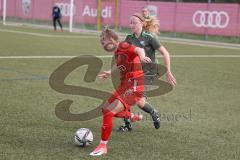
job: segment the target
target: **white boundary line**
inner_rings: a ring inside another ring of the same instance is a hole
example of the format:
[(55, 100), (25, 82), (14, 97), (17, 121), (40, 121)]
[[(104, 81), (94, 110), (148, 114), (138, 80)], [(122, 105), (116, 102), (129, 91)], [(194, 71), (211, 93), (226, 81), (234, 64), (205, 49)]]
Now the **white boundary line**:
[[(165, 41), (163, 42), (171, 43), (187, 45), (199, 46), (206, 47), (218, 48), (231, 49), (235, 49), (240, 50), (240, 45), (238, 44), (225, 43), (221, 42), (216, 42), (206, 41), (196, 40), (186, 39), (176, 38), (160, 37), (160, 40)], [(99, 32), (87, 32), (87, 30), (86, 29), (85, 33), (91, 33), (91, 35), (81, 35), (77, 36), (59, 35), (55, 35), (39, 33), (30, 32), (26, 32), (14, 30), (4, 29), (0, 29), (1, 32), (5, 32), (21, 34), (36, 36), (51, 38), (89, 38), (96, 38), (95, 36), (99, 35), (101, 33)], [(127, 36), (125, 35), (127, 34), (119, 34), (123, 37)]]
[(12, 30), (4, 29), (0, 29), (0, 32), (14, 33), (19, 34), (23, 34), (28, 35), (41, 37), (52, 38), (96, 38), (96, 36), (80, 35), (73, 36), (67, 35), (55, 35), (40, 33), (31, 32), (27, 32)]
[(163, 39), (167, 41), (175, 41), (194, 43), (206, 44), (215, 45), (229, 46), (236, 47), (240, 47), (240, 44), (234, 43), (232, 43), (219, 42), (211, 41), (197, 40), (191, 39), (179, 38), (167, 37), (163, 37), (160, 39)]
[(227, 45), (224, 43), (226, 45), (222, 45), (222, 43), (216, 44), (218, 43), (202, 43), (199, 41), (188, 41), (182, 40), (184, 41), (176, 40), (172, 40), (168, 39), (162, 38), (160, 39), (166, 39), (162, 41), (165, 41), (163, 42), (178, 44), (188, 45), (197, 46), (207, 47), (216, 48), (231, 49), (233, 49), (240, 50), (240, 46), (236, 45), (238, 44), (234, 45)]
[[(77, 56), (0, 56), (0, 59), (70, 59), (75, 57), (79, 57)], [(240, 58), (240, 55), (173, 55), (170, 57), (175, 58)], [(97, 56), (95, 57), (102, 58), (111, 58), (114, 56), (110, 55), (104, 55), (102, 56)], [(162, 56), (157, 56), (158, 58)], [(88, 57), (87, 55), (86, 57)]]

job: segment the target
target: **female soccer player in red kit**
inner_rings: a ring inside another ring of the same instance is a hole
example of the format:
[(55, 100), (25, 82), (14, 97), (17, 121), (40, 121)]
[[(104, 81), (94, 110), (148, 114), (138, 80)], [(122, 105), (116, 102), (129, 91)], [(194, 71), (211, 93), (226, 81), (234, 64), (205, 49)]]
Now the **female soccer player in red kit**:
[[(112, 72), (119, 69), (120, 73), (121, 82), (119, 86), (116, 90), (104, 105), (102, 110), (103, 114), (103, 118), (101, 132), (101, 140), (99, 145), (94, 151), (89, 154), (92, 156), (99, 156), (107, 153), (107, 149), (106, 145), (110, 137), (112, 131), (113, 123), (113, 117), (136, 119), (138, 115), (134, 115), (130, 113), (129, 109), (139, 100), (140, 100), (143, 95), (144, 87), (144, 74), (142, 68), (141, 62), (146, 63), (151, 62), (151, 59), (145, 56), (145, 53), (143, 49), (134, 46), (126, 42), (120, 42), (117, 34), (113, 31), (107, 28), (103, 30), (103, 31), (100, 37), (101, 39), (101, 43), (104, 49), (108, 52), (114, 52), (115, 62), (116, 62), (111, 71)], [(104, 72), (99, 75), (99, 79), (105, 79), (109, 77), (111, 73)]]

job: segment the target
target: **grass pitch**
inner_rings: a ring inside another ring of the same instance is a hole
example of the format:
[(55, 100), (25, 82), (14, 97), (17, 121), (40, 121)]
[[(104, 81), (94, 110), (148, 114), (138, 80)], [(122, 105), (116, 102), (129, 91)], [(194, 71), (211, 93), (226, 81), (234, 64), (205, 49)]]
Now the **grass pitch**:
[[(6, 160), (25, 159), (56, 159), (60, 160), (73, 159), (91, 159), (88, 155), (98, 143), (100, 138), (101, 117), (83, 122), (71, 122), (60, 120), (55, 114), (55, 105), (63, 99), (70, 99), (74, 101), (71, 107), (71, 113), (81, 113), (93, 109), (102, 102), (98, 99), (83, 97), (75, 95), (67, 95), (59, 93), (50, 88), (48, 78), (55, 69), (71, 58), (38, 58), (8, 57), (12, 56), (55, 56), (108, 55), (101, 49), (97, 36), (76, 33), (54, 32), (42, 29), (34, 29), (26, 27), (12, 27), (0, 26), (0, 111), (0, 159)], [(149, 98), (149, 101), (161, 112), (161, 126), (159, 130), (154, 130), (150, 117), (144, 115), (144, 121), (134, 124), (134, 132), (121, 134), (113, 131), (109, 145), (109, 154), (98, 159), (106, 159), (157, 160), (236, 160), (240, 159), (240, 105), (240, 56), (240, 49), (228, 49), (212, 47), (197, 46), (185, 44), (167, 43), (162, 41), (173, 56), (172, 60), (172, 71), (176, 78), (178, 83), (174, 90), (163, 96)], [(86, 86), (110, 92), (114, 89), (110, 80), (104, 82), (96, 81), (89, 84), (82, 80), (87, 67), (82, 67), (75, 70), (65, 81), (69, 84)], [(83, 127), (91, 129), (94, 136), (94, 144), (85, 148), (76, 147), (73, 142), (73, 135), (76, 130)], [(102, 58), (104, 65), (102, 70), (109, 68), (111, 58)], [(114, 129), (121, 124), (116, 118)], [(236, 57), (223, 57), (219, 55), (236, 55)], [(138, 108), (134, 106), (134, 112), (141, 112)], [(174, 56), (188, 55), (191, 57), (174, 57)], [(217, 57), (207, 57), (207, 55), (214, 55)], [(205, 57), (200, 57), (196, 55), (205, 55)]]

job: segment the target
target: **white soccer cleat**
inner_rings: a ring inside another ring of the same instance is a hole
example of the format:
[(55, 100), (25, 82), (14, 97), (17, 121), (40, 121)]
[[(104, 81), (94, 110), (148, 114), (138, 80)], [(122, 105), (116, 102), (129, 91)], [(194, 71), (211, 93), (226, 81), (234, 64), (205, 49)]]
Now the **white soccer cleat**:
[(107, 148), (105, 144), (99, 144), (98, 146), (94, 151), (90, 153), (90, 156), (100, 156), (106, 154), (107, 154)]

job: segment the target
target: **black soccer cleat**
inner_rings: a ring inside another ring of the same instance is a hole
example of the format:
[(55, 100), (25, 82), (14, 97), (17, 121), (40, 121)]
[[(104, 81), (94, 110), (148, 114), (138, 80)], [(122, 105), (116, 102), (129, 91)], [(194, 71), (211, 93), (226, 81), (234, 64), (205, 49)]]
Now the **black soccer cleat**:
[(125, 132), (132, 131), (132, 126), (130, 120), (131, 119), (124, 118), (123, 120), (124, 124), (117, 129), (118, 132)]
[(159, 114), (155, 109), (151, 115), (153, 120), (153, 122), (155, 129), (159, 129), (160, 127), (160, 119)]

